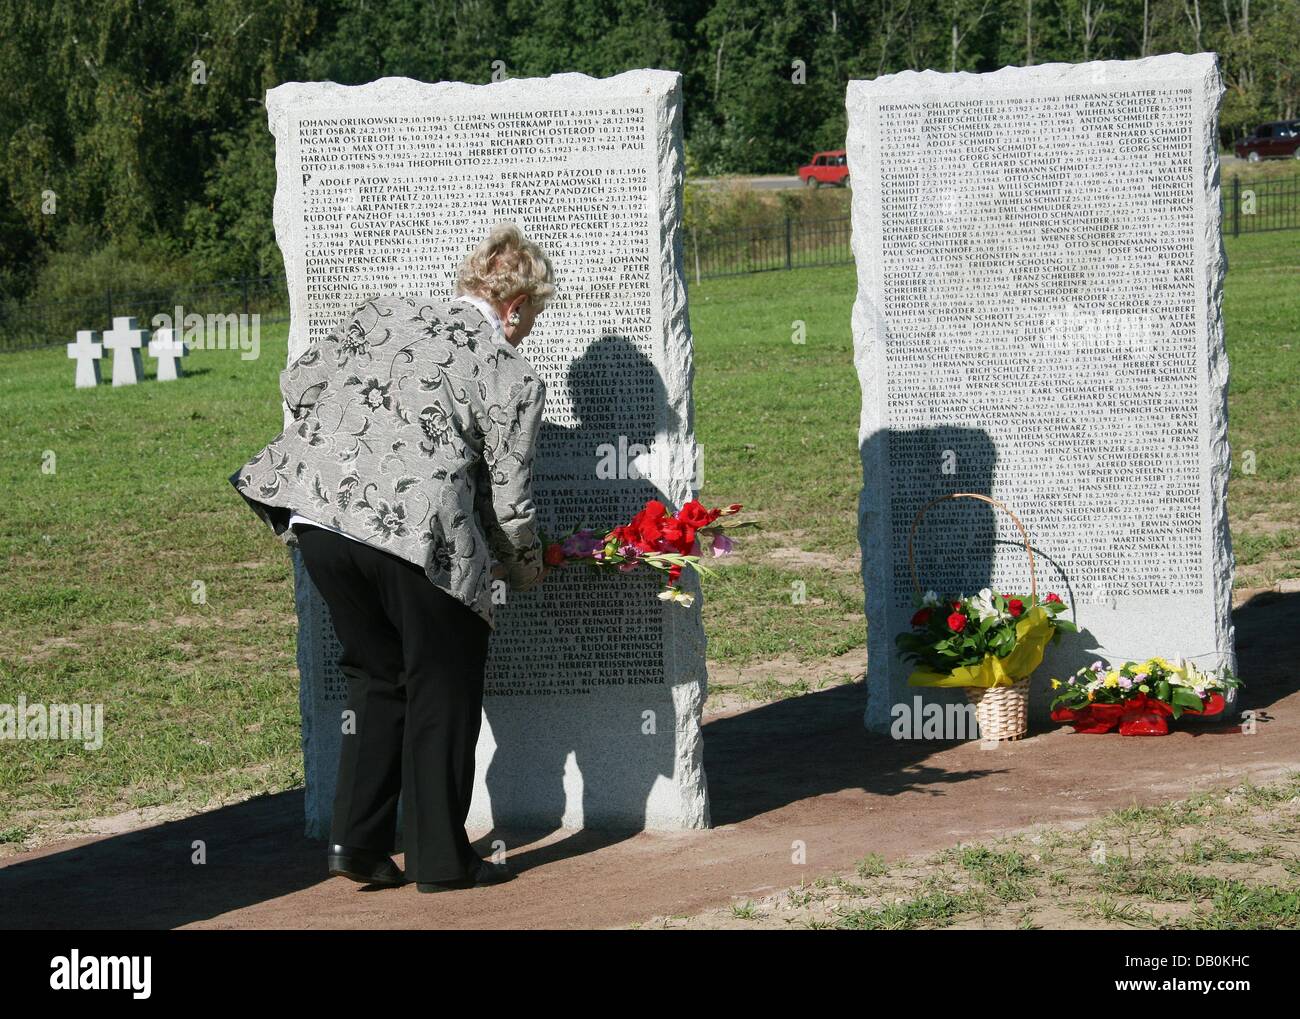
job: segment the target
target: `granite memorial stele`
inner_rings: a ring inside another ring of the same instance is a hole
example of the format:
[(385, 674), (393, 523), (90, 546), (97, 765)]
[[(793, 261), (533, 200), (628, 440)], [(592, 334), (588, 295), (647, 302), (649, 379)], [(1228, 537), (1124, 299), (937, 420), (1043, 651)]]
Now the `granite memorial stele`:
[[(628, 520), (651, 496), (677, 507), (695, 495), (691, 341), (681, 260), (681, 79), (675, 72), (643, 70), (600, 80), (575, 73), (478, 85), (389, 78), (358, 86), (291, 82), (268, 91), (269, 124), (276, 141), (275, 229), (285, 260), (291, 304), (290, 360), (363, 300), (380, 292), (451, 298), (458, 264), (498, 221), (513, 220), (553, 258), (557, 296), (520, 349), (547, 382), (548, 399), (534, 477), (542, 528), (550, 535)], [(706, 682), (700, 608), (668, 604), (655, 597), (661, 580), (654, 572), (610, 577), (566, 567), (533, 591), (509, 594), (497, 609), (488, 668), (470, 832), (498, 826), (681, 829), (710, 824), (699, 722)], [(299, 562), (295, 567), (308, 835), (327, 836), (346, 690), (328, 612)], [(608, 477), (612, 449), (654, 449), (652, 478), (631, 467)]]
[[(906, 541), (916, 513), (932, 498), (957, 491), (988, 494), (1007, 504), (1029, 528), (1038, 566), (1039, 593), (1060, 593), (1083, 632), (1052, 647), (1031, 688), (1031, 720), (1043, 721), (1050, 699), (1047, 683), (1093, 661), (1187, 657), (1203, 670), (1236, 669), (1231, 618), (1232, 558), (1226, 508), (1229, 462), (1223, 321), (1217, 110), (1223, 89), (1213, 53), (967, 73), (905, 72), (848, 84), (848, 155), (858, 292), (852, 319), (862, 400), (860, 534), (868, 629), (868, 728), (887, 732), (894, 704), (960, 699), (960, 692), (911, 687), (892, 640), (909, 625), (914, 592)], [(974, 500), (949, 500), (927, 512), (916, 534), (916, 565), (921, 587), (955, 595), (993, 588), (1029, 591), (1028, 558), (1009, 517)]]

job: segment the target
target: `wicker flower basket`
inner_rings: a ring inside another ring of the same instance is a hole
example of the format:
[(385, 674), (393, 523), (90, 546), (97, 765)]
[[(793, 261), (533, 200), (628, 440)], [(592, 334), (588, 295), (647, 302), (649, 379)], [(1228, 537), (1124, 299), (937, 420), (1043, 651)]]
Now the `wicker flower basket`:
[[(1028, 711), (1030, 679), (1026, 676), (1007, 686), (982, 687), (978, 686), (964, 687), (969, 702), (974, 705), (981, 739), (991, 741), (1009, 741), (1021, 739), (1028, 734)], [(1004, 504), (988, 496), (974, 493), (953, 493), (933, 499), (920, 509), (913, 520), (908, 539), (908, 561), (917, 595), (922, 593), (914, 557), (914, 538), (922, 518), (927, 511), (938, 503), (952, 499), (968, 498), (982, 501), (1006, 512), (1021, 533), (1029, 562), (1032, 597), (1037, 598), (1037, 582), (1034, 556), (1027, 530), (1014, 512)]]
[(1008, 687), (965, 687), (967, 699), (974, 704), (981, 740), (1010, 741), (1023, 738), (1028, 732), (1029, 679), (1025, 678)]

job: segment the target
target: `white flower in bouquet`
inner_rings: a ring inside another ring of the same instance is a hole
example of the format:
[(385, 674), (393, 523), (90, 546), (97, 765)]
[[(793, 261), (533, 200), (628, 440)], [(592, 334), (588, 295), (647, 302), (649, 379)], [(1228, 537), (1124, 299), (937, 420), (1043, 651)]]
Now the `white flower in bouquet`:
[(1001, 621), (1012, 618), (1008, 612), (997, 610), (993, 600), (994, 596), (992, 590), (988, 588), (984, 588), (974, 597), (970, 601), (971, 608), (975, 610), (980, 620), (991, 619)]
[(1223, 691), (1226, 687), (1217, 672), (1202, 672), (1190, 662), (1180, 659), (1178, 670), (1169, 678), (1172, 684), (1190, 687), (1198, 691)]

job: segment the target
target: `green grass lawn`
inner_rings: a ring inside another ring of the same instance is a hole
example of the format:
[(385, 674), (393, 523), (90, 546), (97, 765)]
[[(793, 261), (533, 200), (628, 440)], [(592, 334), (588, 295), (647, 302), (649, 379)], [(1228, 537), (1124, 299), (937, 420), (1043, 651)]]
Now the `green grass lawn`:
[[(52, 822), (174, 801), (198, 806), (214, 798), (289, 787), (301, 781), (291, 577), (286, 550), (239, 500), (225, 478), (279, 428), (277, 377), (284, 360), (285, 327), (264, 329), (260, 360), (243, 361), (236, 352), (196, 351), (189, 360), (190, 377), (176, 384), (76, 392), (62, 347), (0, 356), (0, 541), (8, 566), (0, 596), (0, 701), (104, 703), (108, 726), (130, 739), (108, 739), (97, 752), (56, 740), (6, 745), (0, 751), (0, 841), (20, 841)], [(690, 311), (697, 344), (696, 420), (704, 451), (704, 499), (743, 502), (762, 530), (750, 534), (704, 602), (711, 658), (760, 673), (764, 660), (821, 660), (865, 645), (856, 533), (859, 399), (848, 320), (856, 282), (848, 266), (707, 281), (690, 289)], [(1231, 266), (1225, 303), (1232, 368), (1231, 433), (1235, 459), (1230, 501), (1241, 583), (1260, 585), (1300, 574), (1299, 348), (1300, 233), (1277, 233), (1229, 241)], [(793, 584), (806, 586), (806, 603), (791, 611)], [(1240, 473), (1245, 450), (1254, 453), (1254, 474)], [(806, 343), (792, 343), (795, 321), (805, 323)]]

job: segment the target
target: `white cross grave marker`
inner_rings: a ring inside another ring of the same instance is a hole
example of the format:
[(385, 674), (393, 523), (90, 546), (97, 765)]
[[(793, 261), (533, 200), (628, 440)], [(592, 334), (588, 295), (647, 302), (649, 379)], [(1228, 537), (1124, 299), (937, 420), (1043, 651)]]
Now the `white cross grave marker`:
[(101, 371), (100, 360), (103, 354), (103, 347), (99, 340), (99, 332), (79, 329), (76, 342), (66, 345), (68, 359), (76, 360), (75, 373), (75, 388), (92, 388), (98, 385), (101, 379)]
[(183, 340), (176, 339), (174, 330), (170, 328), (154, 330), (148, 345), (148, 354), (157, 361), (157, 381), (175, 380), (184, 375), (181, 360), (189, 351)]
[(112, 329), (104, 332), (102, 338), (104, 348), (113, 351), (112, 384), (114, 386), (136, 384), (143, 376), (143, 370), (140, 349), (147, 331), (138, 328), (135, 317), (114, 317)]

